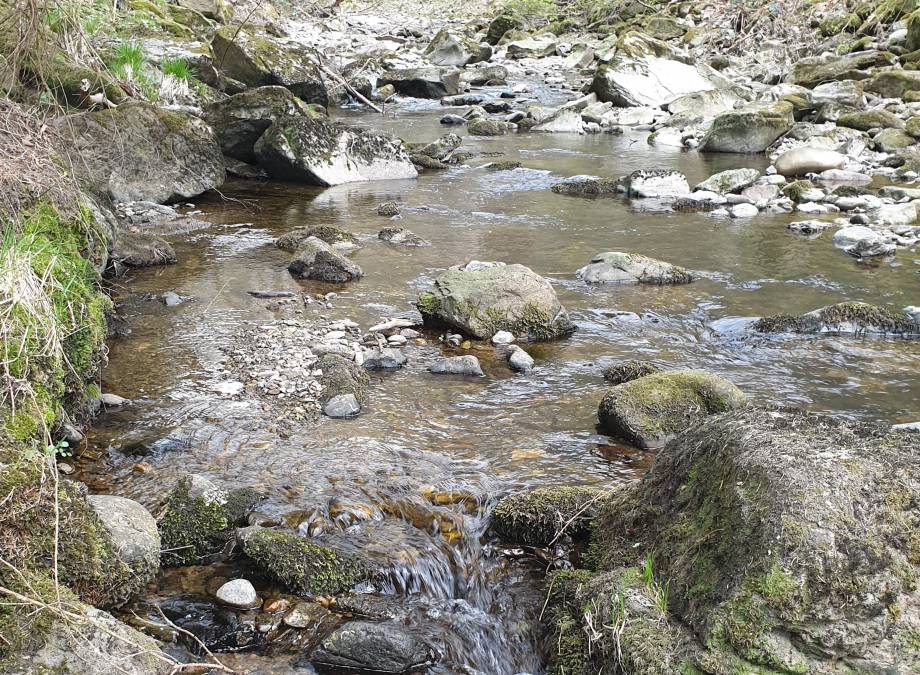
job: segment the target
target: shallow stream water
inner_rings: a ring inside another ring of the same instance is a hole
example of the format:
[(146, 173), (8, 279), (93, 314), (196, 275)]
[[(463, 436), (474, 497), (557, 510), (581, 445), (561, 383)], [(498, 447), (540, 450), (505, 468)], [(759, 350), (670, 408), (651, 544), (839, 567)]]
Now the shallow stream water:
[[(847, 417), (892, 422), (915, 421), (920, 410), (920, 342), (885, 338), (754, 336), (744, 331), (745, 318), (783, 312), (800, 313), (841, 300), (860, 300), (897, 308), (918, 303), (920, 253), (901, 250), (895, 259), (865, 265), (832, 247), (830, 231), (812, 239), (790, 233), (785, 224), (805, 217), (765, 214), (744, 222), (670, 210), (655, 202), (555, 195), (549, 185), (574, 175), (619, 176), (640, 168), (668, 167), (684, 172), (692, 185), (723, 169), (765, 165), (765, 158), (703, 155), (646, 145), (643, 134), (608, 135), (522, 134), (493, 138), (466, 138), (464, 148), (478, 154), (467, 165), (421, 175), (418, 180), (358, 184), (322, 189), (276, 183), (233, 181), (195, 204), (213, 226), (172, 238), (179, 265), (135, 271), (118, 283), (117, 298), (131, 335), (112, 340), (102, 389), (133, 399), (133, 405), (100, 417), (77, 473), (95, 491), (123, 494), (155, 508), (178, 477), (187, 472), (201, 473), (226, 487), (254, 486), (269, 496), (259, 509), (275, 518), (335, 501), (371, 503), (387, 517), (349, 532), (346, 543), (390, 565), (388, 580), (370, 591), (405, 600), (405, 622), (426, 634), (445, 656), (435, 673), (541, 673), (533, 623), (541, 608), (538, 565), (511, 561), (484, 538), (491, 503), (511, 490), (549, 484), (621, 485), (640, 476), (653, 457), (598, 433), (594, 425), (604, 366), (625, 359), (647, 359), (667, 367), (711, 370), (734, 381), (757, 403), (803, 406)], [(473, 344), (488, 377), (471, 379), (430, 375), (426, 368), (441, 352), (436, 333), (427, 334), (428, 345), (406, 347), (409, 365), (396, 373), (372, 373), (371, 403), (356, 420), (323, 420), (280, 434), (273, 419), (254, 401), (229, 400), (216, 391), (223, 346), (244, 324), (288, 317), (248, 294), (252, 289), (337, 294), (330, 309), (318, 303), (303, 307), (306, 318), (349, 318), (366, 327), (407, 309), (427, 283), (446, 267), (473, 259), (521, 263), (550, 279), (579, 329), (569, 339), (528, 348), (538, 365), (527, 377), (511, 373), (485, 344)], [(297, 226), (330, 223), (358, 234), (364, 246), (353, 256), (366, 278), (340, 287), (296, 280), (285, 270), (289, 255), (273, 246), (274, 238)], [(700, 277), (691, 285), (671, 287), (629, 286), (588, 287), (573, 276), (596, 252), (630, 250), (685, 266)], [(410, 141), (429, 141), (450, 130), (437, 122), (445, 110), (435, 104), (388, 109), (387, 116), (338, 112), (351, 123), (391, 131)], [(231, 663), (245, 672), (287, 672), (291, 658), (264, 654), (232, 657)], [(380, 228), (397, 224), (434, 243), (429, 248), (400, 248), (376, 240)], [(436, 506), (418, 495), (428, 487), (463, 491), (473, 501)], [(398, 200), (404, 212), (395, 224), (375, 214), (377, 204)], [(492, 173), (480, 168), (495, 158), (521, 160), (523, 169)], [(191, 299), (169, 308), (156, 297), (169, 290)], [(157, 592), (166, 597), (183, 586), (169, 573)]]

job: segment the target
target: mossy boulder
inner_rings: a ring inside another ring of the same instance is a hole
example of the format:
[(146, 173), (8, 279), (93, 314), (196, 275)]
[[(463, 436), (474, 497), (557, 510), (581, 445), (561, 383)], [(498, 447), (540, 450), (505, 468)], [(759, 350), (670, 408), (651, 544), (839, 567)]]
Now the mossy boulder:
[[(595, 667), (581, 672), (617, 672), (617, 664), (639, 647), (621, 637), (645, 625), (648, 613), (629, 604), (635, 587), (659, 610), (659, 637), (649, 636), (650, 646), (656, 646), (655, 667), (636, 668), (625, 672), (823, 673), (885, 672), (895, 663), (907, 673), (920, 668), (917, 639), (920, 561), (920, 446), (911, 432), (851, 423), (795, 411), (747, 409), (713, 417), (681, 434), (657, 454), (654, 465), (642, 480), (606, 501), (595, 521), (593, 572), (577, 571), (549, 583), (571, 592), (561, 598), (550, 597), (546, 614), (554, 622), (551, 645), (563, 634), (575, 642), (574, 655)], [(618, 630), (601, 634), (588, 651), (578, 637), (592, 625), (614, 625)], [(613, 620), (599, 623), (612, 604)], [(673, 631), (674, 638), (662, 641), (660, 633)]]
[(618, 385), (649, 375), (656, 373), (661, 372), (661, 368), (654, 364), (647, 361), (630, 360), (617, 363), (606, 368), (603, 372), (603, 376), (606, 381), (614, 385)]
[(252, 87), (268, 85), (279, 85), (287, 88), (298, 98), (307, 103), (312, 103), (327, 107), (329, 103), (328, 93), (320, 72), (309, 49), (295, 42), (284, 41), (232, 25), (226, 25), (217, 30), (211, 42), (211, 46), (215, 67), (226, 76)]
[(898, 116), (884, 109), (874, 109), (876, 110), (857, 111), (840, 115), (837, 121), (838, 126), (848, 127), (854, 129), (865, 131), (875, 128), (887, 128), (904, 129), (905, 123)]
[(223, 490), (204, 477), (194, 474), (181, 479), (167, 498), (165, 510), (159, 522), (159, 528), (163, 551), (160, 559), (164, 566), (177, 566), (197, 564), (206, 558), (220, 552), (228, 540), (232, 527), (241, 523), (251, 509), (259, 500), (259, 496), (247, 487), (230, 491)]
[(905, 127), (905, 131), (910, 135), (915, 138), (920, 138), (920, 116), (911, 116), (906, 122)]
[(599, 406), (598, 415), (599, 426), (602, 431), (647, 448), (659, 448), (675, 435), (700, 422), (708, 416), (736, 409), (746, 405), (746, 397), (738, 388), (726, 379), (706, 372), (689, 370), (655, 373), (615, 386), (606, 393)]
[(498, 136), (507, 133), (515, 128), (514, 124), (501, 120), (481, 118), (470, 119), (467, 125), (467, 130), (470, 135), (477, 136)]
[(816, 189), (814, 184), (810, 180), (803, 179), (795, 181), (789, 183), (782, 188), (782, 194), (786, 197), (797, 203), (803, 201), (803, 197)]
[(302, 279), (310, 279), (330, 283), (343, 283), (361, 278), (363, 274), (362, 268), (343, 255), (332, 246), (315, 236), (311, 236), (301, 242), (294, 257), (288, 265), (289, 272), (296, 277)]
[(894, 128), (887, 128), (878, 133), (873, 140), (876, 150), (887, 153), (894, 153), (911, 147), (917, 142), (915, 138), (902, 129)]
[(447, 324), (479, 339), (487, 339), (502, 330), (510, 332), (520, 340), (549, 340), (569, 334), (576, 329), (549, 283), (524, 265), (473, 261), (463, 266), (452, 267), (435, 280), (433, 289), (420, 295), (417, 306), (426, 322)]
[(491, 45), (497, 45), (506, 32), (522, 28), (524, 23), (516, 16), (509, 12), (498, 14), (489, 24), (486, 37), (486, 41)]
[(355, 235), (332, 225), (314, 225), (295, 228), (278, 238), (275, 243), (277, 247), (283, 250), (293, 252), (299, 250), (307, 239), (315, 237), (335, 248), (341, 250), (352, 250), (360, 247), (360, 243)]
[(462, 35), (455, 34), (444, 28), (435, 35), (425, 50), (425, 57), (432, 64), (438, 66), (463, 66), (488, 59), (493, 52), (488, 45), (480, 45), (473, 40)]
[(222, 151), (227, 156), (249, 163), (254, 163), (256, 159), (254, 147), (259, 138), (274, 121), (285, 116), (312, 116), (310, 109), (288, 89), (280, 86), (265, 86), (251, 89), (212, 104), (205, 110), (205, 118), (214, 130)]
[(273, 178), (324, 186), (361, 181), (416, 178), (418, 174), (400, 140), (388, 135), (334, 124), (328, 120), (305, 117), (285, 117), (277, 120), (266, 130), (255, 145), (254, 152), (259, 163)]
[(865, 82), (865, 91), (875, 93), (884, 98), (903, 98), (908, 91), (920, 90), (920, 71), (915, 71), (896, 69), (886, 69), (878, 71)]
[(317, 363), (316, 367), (323, 371), (319, 381), (323, 388), (320, 400), (324, 404), (337, 396), (345, 394), (353, 394), (358, 402), (363, 405), (368, 401), (370, 379), (366, 369), (358, 365), (353, 361), (335, 354), (325, 354)]
[(920, 334), (920, 318), (903, 311), (889, 309), (861, 302), (844, 302), (817, 309), (801, 315), (790, 315), (786, 314), (763, 317), (752, 324), (755, 331), (770, 333), (786, 332), (801, 333), (866, 334), (885, 334), (911, 336)]
[(868, 51), (866, 52), (833, 58), (817, 57), (810, 57), (799, 60), (794, 67), (792, 77), (792, 83), (801, 86), (811, 88), (827, 82), (843, 80), (861, 80), (866, 78), (866, 70), (877, 67), (890, 65), (896, 62), (896, 57), (888, 52)]
[(117, 202), (145, 201), (164, 203), (186, 200), (221, 185), (225, 178), (225, 170), (220, 147), (210, 127), (201, 119), (187, 113), (162, 109), (147, 103), (133, 102), (111, 109), (59, 118), (57, 125), (71, 155), (80, 159), (72, 163), (76, 178), (90, 192), (108, 197)]
[(684, 268), (639, 254), (620, 252), (606, 252), (594, 256), (588, 265), (578, 270), (575, 275), (588, 283), (633, 283), (659, 285), (689, 284), (693, 279), (691, 273)]
[(245, 554), (264, 572), (286, 586), (292, 592), (309, 596), (330, 595), (346, 592), (368, 577), (369, 572), (361, 562), (343, 553), (307, 540), (294, 533), (254, 527), (241, 530), (240, 536)]
[(794, 126), (793, 105), (784, 100), (771, 103), (753, 103), (739, 109), (722, 113), (715, 117), (711, 126), (701, 141), (700, 150), (706, 152), (762, 153), (781, 136), (789, 131)]
[(512, 494), (501, 499), (492, 511), (490, 527), (497, 536), (511, 543), (542, 547), (548, 546), (566, 536), (576, 539), (585, 537), (589, 532), (592, 519), (599, 509), (600, 502), (609, 494), (600, 488), (567, 486), (538, 488), (518, 494)]

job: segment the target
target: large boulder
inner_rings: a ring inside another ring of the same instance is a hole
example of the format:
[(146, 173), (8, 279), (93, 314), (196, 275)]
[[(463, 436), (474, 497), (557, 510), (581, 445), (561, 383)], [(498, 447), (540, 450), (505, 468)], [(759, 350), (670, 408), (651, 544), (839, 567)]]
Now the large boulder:
[(76, 177), (90, 192), (107, 196), (116, 202), (146, 201), (164, 203), (186, 200), (221, 185), (226, 176), (220, 147), (211, 128), (202, 120), (187, 113), (162, 109), (148, 103), (134, 102), (123, 104), (116, 108), (61, 117), (58, 126), (72, 157), (79, 158), (71, 164)]
[(506, 46), (507, 56), (512, 59), (537, 58), (541, 58), (553, 55), (556, 52), (558, 43), (555, 36), (547, 33), (531, 37), (526, 37), (509, 42)]
[(429, 44), (425, 51), (426, 59), (435, 66), (462, 66), (490, 59), (492, 51), (488, 45), (481, 45), (468, 38), (454, 34), (445, 28), (438, 32)]
[(283, 42), (275, 38), (255, 33), (231, 24), (218, 29), (210, 43), (215, 66), (221, 73), (248, 86), (279, 85), (289, 89), (301, 100), (326, 107), (329, 103), (328, 92), (310, 49), (295, 42)]
[(205, 110), (205, 118), (214, 130), (222, 151), (226, 156), (250, 163), (256, 162), (254, 147), (259, 138), (274, 121), (287, 116), (310, 116), (311, 112), (309, 107), (293, 95), (290, 90), (279, 86), (265, 86), (251, 89), (212, 104)]
[[(629, 672), (634, 673), (911, 673), (920, 670), (920, 653), (916, 648), (920, 594), (916, 581), (920, 572), (917, 505), (920, 501), (920, 447), (914, 434), (798, 412), (748, 409), (714, 417), (680, 435), (659, 452), (649, 473), (611, 499), (595, 522), (593, 569), (561, 572), (552, 577), (545, 615), (552, 630), (547, 642), (565, 647), (551, 651), (551, 668), (565, 658), (567, 673)], [(615, 625), (617, 631), (589, 633), (590, 626)]]
[(436, 662), (436, 652), (420, 638), (395, 621), (379, 622), (351, 621), (338, 628), (322, 641), (309, 659), (320, 673), (361, 673), (398, 674), (424, 671), (426, 666)]
[(710, 128), (701, 141), (700, 150), (712, 152), (757, 153), (763, 152), (781, 136), (789, 131), (794, 126), (793, 105), (785, 101), (751, 104), (739, 109), (723, 113), (715, 117)]
[(867, 70), (874, 67), (888, 65), (896, 61), (896, 57), (892, 53), (875, 51), (868, 51), (837, 57), (810, 57), (799, 60), (794, 67), (791, 79), (793, 84), (809, 88), (813, 88), (824, 83), (842, 80), (861, 80), (867, 77)]
[(893, 113), (883, 109), (874, 109), (863, 111), (855, 111), (848, 113), (841, 114), (837, 119), (837, 126), (846, 127), (863, 131), (868, 131), (875, 128), (890, 128), (903, 129), (906, 123)]
[(646, 448), (657, 448), (676, 435), (702, 420), (707, 416), (746, 406), (746, 397), (736, 386), (724, 378), (701, 371), (688, 370), (654, 373), (613, 387), (604, 395), (598, 410), (599, 427), (603, 431)]
[(435, 280), (433, 290), (420, 294), (418, 307), (426, 321), (442, 322), (480, 339), (488, 339), (500, 330), (505, 330), (524, 340), (548, 340), (566, 335), (574, 331), (575, 327), (550, 284), (530, 269), (520, 264), (484, 263), (473, 261), (464, 266), (452, 267)]
[(455, 68), (429, 67), (421, 68), (397, 69), (386, 71), (378, 78), (378, 86), (392, 85), (398, 93), (409, 97), (435, 99), (459, 94), (460, 72)]
[(767, 333), (789, 332), (796, 333), (862, 334), (883, 334), (913, 336), (920, 334), (920, 318), (905, 311), (892, 310), (861, 302), (844, 302), (823, 307), (801, 315), (777, 315), (761, 318), (753, 324), (754, 330)]
[(293, 260), (288, 264), (288, 270), (297, 278), (308, 279), (330, 283), (343, 283), (361, 278), (364, 274), (358, 265), (342, 255), (329, 244), (315, 236), (311, 236), (301, 242)]
[(301, 117), (289, 117), (275, 121), (260, 138), (254, 148), (259, 163), (271, 175), (277, 178), (326, 186), (361, 181), (416, 178), (418, 173), (399, 140), (386, 135), (337, 125), (326, 120)]
[(118, 557), (130, 570), (130, 576), (118, 586), (118, 596), (113, 604), (120, 604), (146, 588), (147, 584), (153, 581), (159, 569), (161, 542), (156, 521), (147, 509), (137, 502), (123, 497), (107, 495), (89, 495), (87, 500), (108, 532)]
[(811, 173), (820, 173), (828, 170), (841, 169), (845, 166), (847, 159), (845, 155), (829, 149), (807, 146), (802, 146), (785, 152), (778, 157), (775, 162), (775, 167), (778, 173), (786, 177), (802, 176)]
[(503, 36), (510, 30), (520, 29), (523, 25), (521, 19), (509, 12), (503, 12), (496, 17), (490, 22), (487, 30), (486, 41), (491, 45), (497, 45)]
[(577, 277), (589, 283), (637, 283), (663, 285), (668, 284), (682, 284), (692, 282), (692, 275), (684, 268), (638, 254), (619, 252), (607, 252), (599, 254), (592, 259), (589, 264), (576, 272)]
[(903, 98), (908, 91), (920, 91), (920, 71), (895, 69), (879, 70), (864, 84), (866, 91), (875, 93), (884, 98)]

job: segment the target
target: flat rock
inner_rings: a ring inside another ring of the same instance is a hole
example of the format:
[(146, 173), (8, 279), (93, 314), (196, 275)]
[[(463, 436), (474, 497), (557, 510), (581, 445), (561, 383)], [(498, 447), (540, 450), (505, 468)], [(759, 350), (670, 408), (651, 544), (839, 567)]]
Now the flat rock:
[(429, 371), (435, 374), (445, 374), (475, 376), (484, 376), (478, 358), (472, 355), (465, 355), (439, 359), (429, 367)]
[(619, 283), (668, 284), (682, 284), (692, 282), (692, 276), (686, 269), (665, 262), (637, 254), (618, 252), (607, 252), (596, 255), (588, 265), (578, 270), (575, 275), (588, 283)]

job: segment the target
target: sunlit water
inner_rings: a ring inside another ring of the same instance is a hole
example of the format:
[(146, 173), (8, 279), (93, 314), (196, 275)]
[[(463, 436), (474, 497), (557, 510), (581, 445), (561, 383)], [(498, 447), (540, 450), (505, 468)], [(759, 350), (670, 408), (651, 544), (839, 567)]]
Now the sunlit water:
[[(103, 389), (131, 398), (135, 404), (99, 418), (91, 442), (100, 459), (80, 462), (80, 476), (95, 490), (126, 494), (154, 508), (183, 472), (201, 473), (228, 487), (252, 485), (269, 496), (259, 509), (272, 516), (326, 509), (333, 498), (373, 504), (382, 520), (326, 536), (380, 562), (388, 574), (373, 592), (407, 599), (408, 623), (429, 636), (445, 656), (438, 672), (541, 672), (532, 623), (541, 605), (535, 566), (511, 564), (484, 539), (489, 508), (497, 497), (514, 489), (547, 484), (621, 485), (640, 476), (652, 457), (597, 433), (594, 425), (604, 366), (627, 358), (650, 359), (667, 368), (702, 368), (729, 377), (757, 403), (796, 405), (849, 417), (905, 423), (920, 418), (920, 341), (873, 338), (753, 336), (744, 330), (744, 318), (782, 312), (800, 313), (840, 300), (860, 300), (897, 308), (920, 301), (920, 255), (901, 249), (895, 260), (863, 264), (832, 247), (830, 231), (811, 239), (789, 233), (785, 223), (802, 217), (763, 214), (746, 222), (669, 211), (660, 204), (558, 196), (548, 186), (573, 175), (619, 176), (639, 168), (670, 167), (684, 172), (692, 185), (727, 167), (766, 166), (763, 157), (707, 156), (648, 146), (643, 135), (521, 135), (465, 140), (465, 149), (520, 160), (526, 168), (496, 173), (480, 168), (495, 158), (478, 154), (468, 165), (406, 181), (354, 184), (324, 190), (276, 183), (233, 182), (196, 204), (214, 226), (174, 238), (179, 265), (133, 272), (119, 283), (119, 305), (132, 334), (112, 341)], [(246, 293), (252, 289), (339, 293), (331, 309), (306, 306), (305, 317), (351, 318), (366, 327), (411, 306), (419, 291), (446, 267), (472, 259), (521, 263), (550, 279), (579, 329), (570, 339), (528, 348), (539, 366), (528, 376), (512, 374), (487, 345), (473, 345), (489, 376), (477, 380), (430, 375), (426, 368), (441, 352), (434, 332), (428, 346), (408, 346), (409, 365), (396, 373), (372, 373), (371, 403), (357, 420), (322, 420), (282, 435), (256, 400), (229, 401), (213, 391), (226, 342), (247, 321), (264, 322), (283, 315)], [(289, 255), (273, 246), (273, 239), (296, 226), (331, 223), (358, 234), (365, 246), (353, 256), (367, 276), (360, 281), (339, 287), (296, 281), (285, 270)], [(635, 251), (688, 267), (700, 277), (691, 285), (587, 287), (573, 273), (596, 253), (610, 250)], [(438, 124), (443, 108), (426, 105), (388, 111), (387, 117), (340, 112), (350, 123), (389, 130), (410, 141), (429, 141), (450, 130)], [(377, 241), (376, 232), (395, 223), (434, 243), (430, 248), (400, 248)], [(418, 495), (429, 487), (467, 491), (474, 503), (434, 506)], [(236, 663), (252, 673), (279, 667), (281, 656), (263, 655)], [(375, 214), (378, 203), (400, 201), (404, 215), (394, 223)], [(170, 309), (153, 297), (171, 290), (192, 300)]]

